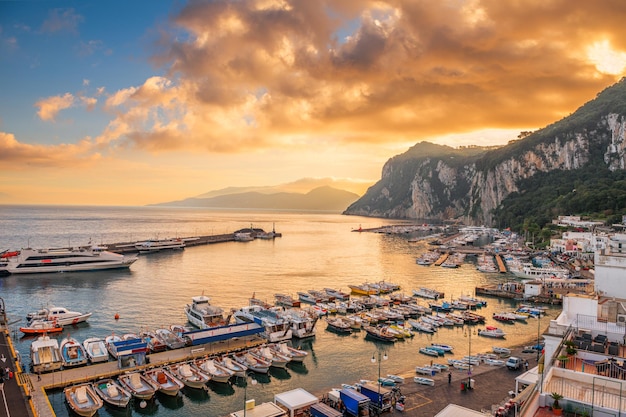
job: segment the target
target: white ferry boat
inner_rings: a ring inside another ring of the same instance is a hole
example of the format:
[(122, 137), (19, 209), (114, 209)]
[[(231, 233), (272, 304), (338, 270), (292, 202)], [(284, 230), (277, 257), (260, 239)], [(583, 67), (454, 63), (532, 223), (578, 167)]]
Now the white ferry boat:
[(516, 276), (520, 278), (535, 279), (548, 278), (565, 279), (569, 279), (571, 276), (570, 272), (565, 268), (559, 267), (539, 267), (535, 266), (531, 263), (523, 263), (521, 269), (510, 269), (511, 272)]
[(181, 250), (185, 248), (185, 242), (181, 239), (166, 239), (164, 240), (151, 240), (140, 242), (136, 242), (134, 246), (141, 253), (148, 253), (157, 252), (163, 250)]
[(2, 268), (4, 273), (15, 274), (52, 273), (64, 272), (91, 271), (120, 268), (128, 268), (137, 260), (137, 256), (127, 256), (107, 251), (105, 247), (91, 246), (85, 247), (45, 249), (33, 249), (29, 248), (14, 252), (11, 252), (12, 256), (5, 258), (6, 262)]
[(184, 309), (186, 315), (189, 322), (200, 329), (203, 329), (227, 325), (230, 321), (230, 315), (225, 315), (223, 309), (220, 307), (211, 305), (209, 297), (202, 295), (198, 296), (192, 297), (192, 304), (187, 304)]

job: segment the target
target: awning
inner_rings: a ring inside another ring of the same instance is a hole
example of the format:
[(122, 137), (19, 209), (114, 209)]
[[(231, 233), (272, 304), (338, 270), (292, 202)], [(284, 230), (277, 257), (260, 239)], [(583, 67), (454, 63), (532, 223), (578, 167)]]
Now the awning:
[(521, 405), (522, 404), (530, 397), (535, 390), (536, 384), (537, 383), (533, 383), (529, 385), (521, 392), (515, 397), (512, 400), (513, 403)]

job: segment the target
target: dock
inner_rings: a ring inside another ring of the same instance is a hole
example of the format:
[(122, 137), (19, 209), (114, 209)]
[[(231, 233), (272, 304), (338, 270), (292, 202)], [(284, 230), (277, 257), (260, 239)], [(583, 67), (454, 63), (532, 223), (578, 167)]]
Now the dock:
[(501, 273), (506, 273), (507, 271), (506, 265), (502, 259), (501, 255), (497, 254), (495, 254), (495, 257), (500, 274)]
[(447, 252), (442, 254), (441, 255), (434, 263), (435, 266), (440, 266), (446, 261), (449, 256), (449, 252), (448, 254)]

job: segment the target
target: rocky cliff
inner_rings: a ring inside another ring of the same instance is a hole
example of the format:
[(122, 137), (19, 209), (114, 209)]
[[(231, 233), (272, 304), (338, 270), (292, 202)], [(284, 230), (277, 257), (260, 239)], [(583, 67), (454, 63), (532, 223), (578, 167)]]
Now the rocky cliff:
[(524, 193), (520, 186), (522, 181), (538, 174), (559, 170), (566, 171), (585, 170), (593, 160), (599, 161), (611, 171), (624, 170), (626, 163), (626, 104), (622, 104), (626, 97), (626, 80), (622, 81), (600, 93), (594, 100), (584, 105), (573, 114), (560, 121), (499, 149), (470, 148), (458, 149), (421, 142), (405, 153), (392, 158), (383, 167), (381, 179), (361, 198), (349, 207), (343, 214), (393, 218), (428, 219), (443, 219), (461, 218), (465, 223), (492, 225), (494, 211), (511, 193)]

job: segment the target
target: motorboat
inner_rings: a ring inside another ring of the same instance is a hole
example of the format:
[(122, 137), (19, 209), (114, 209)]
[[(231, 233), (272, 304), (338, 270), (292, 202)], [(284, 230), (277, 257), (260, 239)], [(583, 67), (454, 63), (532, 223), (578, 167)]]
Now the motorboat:
[(369, 285), (371, 284), (363, 283), (365, 284), (355, 285), (348, 285), (348, 286), (351, 290), (352, 293), (362, 295), (375, 295), (380, 293), (380, 292), (379, 288)]
[(280, 315), (288, 320), (290, 324), (292, 332), (292, 337), (301, 339), (315, 336), (316, 332), (316, 324), (319, 319), (319, 315), (311, 315), (305, 311), (292, 309), (288, 309), (282, 312), (279, 312)]
[(245, 378), (247, 375), (248, 367), (242, 363), (240, 363), (227, 356), (224, 356), (219, 359), (216, 359), (220, 364), (228, 369), (233, 372), (235, 376)]
[(281, 368), (285, 368), (287, 364), (291, 361), (291, 357), (286, 356), (274, 351), (267, 346), (259, 346), (261, 347), (253, 348), (249, 352), (253, 355), (262, 359), (269, 362), (271, 367)]
[(97, 337), (91, 337), (83, 340), (83, 346), (88, 359), (92, 363), (105, 362), (109, 360), (109, 354), (106, 345), (105, 340), (101, 338)]
[(324, 288), (324, 291), (329, 295), (333, 297), (337, 300), (343, 301), (347, 301), (350, 297), (350, 294), (342, 291), (341, 290), (337, 290), (330, 288)]
[(186, 343), (183, 339), (170, 330), (164, 328), (160, 328), (155, 331), (156, 335), (162, 340), (169, 349), (178, 349), (184, 347)]
[(158, 252), (162, 250), (181, 250), (185, 248), (185, 241), (181, 239), (175, 238), (170, 239), (154, 240), (149, 240), (135, 243), (134, 246), (140, 253), (151, 253)]
[(88, 359), (84, 348), (77, 340), (69, 336), (61, 340), (60, 346), (60, 350), (64, 367), (66, 368), (78, 366), (86, 364)]
[(67, 403), (72, 410), (77, 414), (84, 417), (92, 417), (103, 405), (103, 401), (96, 393), (92, 385), (88, 383), (74, 385), (64, 388), (64, 395)]
[(133, 397), (142, 400), (148, 400), (154, 397), (156, 390), (156, 386), (144, 375), (138, 372), (132, 372), (118, 376), (119, 383), (131, 393)]
[(226, 367), (222, 365), (216, 360), (209, 358), (204, 358), (202, 359), (197, 359), (192, 363), (191, 367), (209, 376), (212, 381), (222, 383), (227, 383), (230, 379), (235, 373), (235, 372)]
[(439, 370), (439, 372), (449, 371), (449, 365), (436, 363), (433, 363), (431, 367)]
[(301, 302), (286, 294), (282, 294), (278, 293), (274, 294), (275, 300), (275, 304), (278, 305), (288, 307), (299, 307), (301, 306)]
[(167, 348), (167, 346), (161, 338), (156, 335), (153, 331), (145, 330), (140, 333), (140, 337), (147, 343), (147, 347), (151, 353), (155, 353), (165, 351)]
[(446, 352), (451, 352), (453, 351), (453, 347), (450, 345), (438, 343), (431, 343), (431, 346), (438, 348), (445, 351)]
[(302, 302), (310, 304), (316, 304), (322, 302), (321, 298), (307, 292), (306, 292), (300, 291), (302, 292), (297, 292), (299, 300)]
[(420, 287), (422, 288), (412, 290), (413, 295), (419, 297), (429, 299), (437, 300), (440, 298), (442, 298), (443, 294), (437, 290), (425, 287)]
[(511, 350), (509, 348), (496, 346), (492, 346), (492, 351), (497, 354), (504, 355), (509, 355), (511, 354)]
[(191, 324), (201, 329), (209, 328), (228, 325), (230, 321), (230, 315), (225, 315), (224, 310), (220, 307), (211, 305), (209, 297), (202, 295), (192, 297), (192, 303), (185, 306), (184, 310), (188, 320)]
[(419, 383), (417, 384), (425, 385), (434, 386), (434, 381), (433, 379), (417, 376), (415, 377), (414, 378), (414, 382)]
[(388, 342), (395, 342), (397, 339), (395, 335), (389, 332), (387, 327), (383, 326), (381, 327), (367, 326), (362, 327), (366, 331), (366, 335), (377, 340)]
[(268, 345), (269, 348), (278, 353), (284, 356), (290, 357), (292, 362), (303, 362), (306, 357), (308, 356), (308, 352), (298, 349), (289, 346), (285, 341), (281, 343), (277, 343)]
[(419, 347), (419, 352), (426, 355), (436, 357), (440, 356), (439, 352), (436, 350), (429, 347), (421, 347), (420, 349)]
[(60, 326), (75, 325), (79, 323), (87, 321), (92, 314), (91, 312), (82, 313), (80, 312), (70, 311), (64, 307), (52, 307), (48, 308), (44, 308), (35, 312), (27, 313), (27, 322), (31, 322), (36, 320), (53, 322)]
[(184, 386), (182, 382), (166, 369), (161, 367), (162, 368), (155, 368), (144, 371), (144, 374), (157, 389), (160, 393), (170, 396), (176, 396)]
[(63, 362), (57, 339), (52, 339), (47, 335), (42, 335), (31, 343), (30, 352), (33, 373), (53, 371), (61, 368)]
[(437, 370), (433, 369), (432, 367), (426, 366), (418, 366), (415, 368), (415, 372), (419, 374), (433, 376), (437, 373)]
[(352, 332), (352, 328), (351, 323), (347, 321), (340, 317), (336, 317), (332, 318), (326, 318), (327, 325), (327, 329), (336, 333), (343, 334), (349, 334)]
[(486, 337), (499, 338), (504, 338), (506, 335), (506, 333), (500, 329), (492, 326), (488, 326), (484, 329), (479, 329), (478, 331), (478, 335)]
[(293, 334), (290, 321), (273, 309), (267, 309), (257, 305), (245, 306), (234, 312), (233, 316), (236, 323), (241, 324), (255, 323), (263, 327), (264, 331), (260, 334), (270, 342), (277, 342), (291, 339)]
[(246, 351), (245, 352), (233, 353), (232, 358), (237, 362), (243, 364), (250, 370), (255, 372), (267, 374), (269, 370), (271, 364), (267, 361), (253, 355)]
[(170, 371), (186, 386), (190, 388), (195, 388), (197, 389), (204, 388), (205, 384), (212, 378), (207, 373), (203, 372), (194, 366), (188, 363), (177, 363), (169, 366)]
[(117, 359), (118, 356), (116, 344), (117, 342), (121, 342), (122, 340), (120, 336), (113, 334), (110, 335), (105, 337), (105, 343), (107, 350), (113, 358)]
[(396, 384), (400, 384), (404, 383), (405, 378), (398, 375), (390, 374), (389, 375), (388, 373), (387, 378), (393, 380)]
[(20, 331), (26, 335), (31, 335), (53, 333), (63, 332), (63, 327), (54, 322), (45, 320), (32, 320), (28, 326), (24, 326), (19, 328)]
[(503, 366), (505, 365), (505, 361), (504, 360), (494, 359), (487, 359), (483, 362), (485, 362), (485, 364), (492, 366)]
[(93, 387), (97, 395), (107, 404), (114, 407), (125, 408), (129, 403), (132, 397), (131, 393), (112, 378), (104, 378), (93, 383)]
[(128, 268), (137, 260), (137, 256), (127, 256), (111, 252), (102, 247), (94, 246), (83, 247), (48, 249), (22, 249), (13, 256), (6, 258), (7, 263), (3, 270), (10, 274), (26, 274), (91, 271), (120, 268)]
[(436, 328), (430, 324), (424, 322), (420, 320), (408, 320), (408, 322), (411, 326), (412, 328), (416, 330), (424, 333), (433, 334), (436, 330)]

